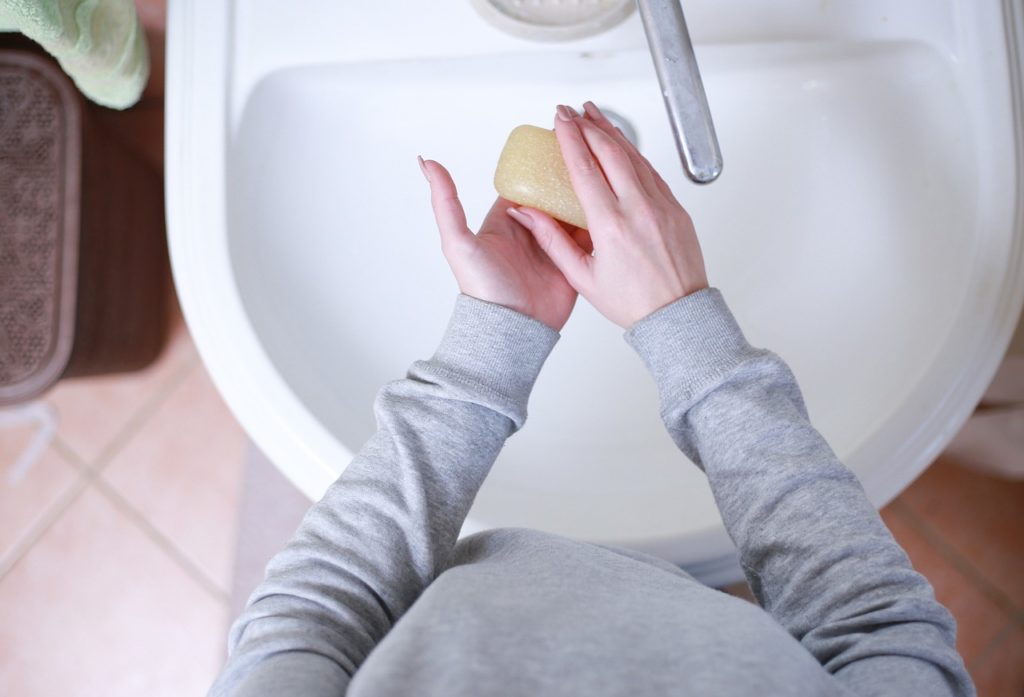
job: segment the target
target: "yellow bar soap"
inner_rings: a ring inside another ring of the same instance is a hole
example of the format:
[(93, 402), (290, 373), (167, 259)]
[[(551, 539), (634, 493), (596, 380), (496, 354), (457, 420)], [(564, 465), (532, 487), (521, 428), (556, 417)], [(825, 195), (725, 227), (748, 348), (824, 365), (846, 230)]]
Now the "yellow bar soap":
[(588, 228), (585, 215), (573, 188), (554, 131), (530, 125), (522, 125), (515, 128), (510, 134), (500, 156), (494, 178), (495, 188), (501, 196), (519, 205), (531, 207), (545, 212), (557, 219), (581, 228)]

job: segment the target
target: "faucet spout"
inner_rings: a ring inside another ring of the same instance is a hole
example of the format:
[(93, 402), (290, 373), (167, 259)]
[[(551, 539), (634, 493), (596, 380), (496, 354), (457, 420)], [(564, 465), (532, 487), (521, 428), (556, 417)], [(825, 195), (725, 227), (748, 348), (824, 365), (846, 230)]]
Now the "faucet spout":
[(717, 178), (722, 170), (723, 162), (706, 95), (680, 2), (680, 0), (637, 0), (640, 13), (679, 153), (686, 173), (696, 183), (709, 183)]

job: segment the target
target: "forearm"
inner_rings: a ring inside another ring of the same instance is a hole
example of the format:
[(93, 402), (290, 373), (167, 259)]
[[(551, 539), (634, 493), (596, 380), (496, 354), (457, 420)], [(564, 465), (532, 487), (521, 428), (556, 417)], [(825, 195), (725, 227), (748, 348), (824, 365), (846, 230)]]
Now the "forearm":
[(445, 337), (433, 359), (414, 364), (406, 379), (389, 384), (379, 394), (375, 408), (379, 428), (322, 500), (311, 509), (290, 544), (268, 565), (267, 576), (232, 629), (230, 641), (232, 654), (213, 694), (270, 695), (269, 677), (282, 673), (301, 673), (309, 685), (322, 685), (324, 694), (340, 694), (362, 661), (437, 574), (444, 570), (469, 507), (507, 437), (524, 424), (527, 398), (540, 368), (558, 335), (538, 322), (504, 308), (461, 296)]
[(688, 297), (641, 321), (627, 336), (651, 368), (659, 386), (665, 423), (679, 447), (704, 468), (729, 533), (739, 549), (744, 570), (760, 603), (831, 672), (852, 688), (878, 681), (862, 678), (897, 665), (891, 693), (967, 694), (971, 685), (954, 646), (954, 625), (949, 613), (936, 602), (927, 581), (915, 572), (867, 499), (857, 479), (837, 458), (809, 421), (794, 377), (779, 357), (748, 345), (716, 290)]

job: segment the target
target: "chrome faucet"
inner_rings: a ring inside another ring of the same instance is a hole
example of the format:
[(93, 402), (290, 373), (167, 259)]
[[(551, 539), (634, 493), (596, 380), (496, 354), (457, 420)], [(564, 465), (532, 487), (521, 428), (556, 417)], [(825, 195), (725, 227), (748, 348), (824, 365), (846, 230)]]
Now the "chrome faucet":
[(640, 13), (679, 153), (687, 175), (696, 183), (710, 183), (720, 175), (722, 168), (722, 157), (698, 66), (679, 0), (637, 0)]

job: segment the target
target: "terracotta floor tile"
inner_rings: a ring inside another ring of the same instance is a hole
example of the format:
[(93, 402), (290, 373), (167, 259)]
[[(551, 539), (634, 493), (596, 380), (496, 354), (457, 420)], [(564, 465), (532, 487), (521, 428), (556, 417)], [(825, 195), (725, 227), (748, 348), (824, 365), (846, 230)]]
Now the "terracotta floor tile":
[(899, 497), (907, 507), (931, 525), (939, 536), (972, 564), (1020, 610), (1024, 610), (1024, 481), (1013, 482), (976, 473), (949, 460), (941, 458)]
[(58, 434), (77, 455), (90, 464), (110, 445), (144, 404), (180, 374), (187, 364), (198, 360), (190, 338), (183, 325), (179, 325), (173, 334), (170, 343), (156, 363), (141, 372), (91, 378), (63, 380), (45, 399), (58, 410), (59, 420)]
[(916, 570), (925, 576), (933, 586), (936, 597), (953, 615), (957, 623), (957, 647), (966, 664), (970, 664), (990, 643), (997, 635), (1007, 618), (1002, 609), (971, 583), (970, 579), (945, 558), (930, 542), (909, 525), (897, 506), (890, 506), (882, 512), (883, 518), (896, 539), (908, 554)]
[(76, 469), (62, 458), (51, 446), (47, 448), (19, 482), (12, 479), (14, 464), (36, 433), (35, 426), (13, 427), (0, 427), (0, 560), (4, 557), (32, 526), (46, 515), (49, 510), (73, 484), (78, 474)]
[(77, 697), (198, 696), (204, 694), (220, 666), (225, 634), (225, 606), (215, 600), (92, 486), (86, 490), (0, 584), (0, 694), (27, 697), (73, 695)]
[(972, 675), (975, 680), (979, 697), (1021, 697), (1024, 693), (1024, 629), (1019, 625), (1010, 624), (998, 645), (972, 668)]
[(104, 479), (168, 538), (215, 583), (226, 592), (230, 590), (245, 451), (247, 438), (224, 404), (201, 366), (197, 366), (124, 447), (103, 472)]

